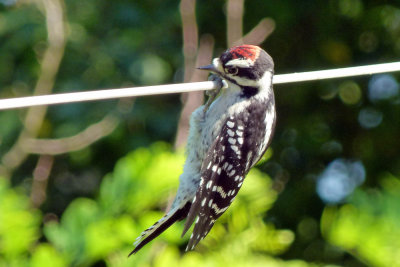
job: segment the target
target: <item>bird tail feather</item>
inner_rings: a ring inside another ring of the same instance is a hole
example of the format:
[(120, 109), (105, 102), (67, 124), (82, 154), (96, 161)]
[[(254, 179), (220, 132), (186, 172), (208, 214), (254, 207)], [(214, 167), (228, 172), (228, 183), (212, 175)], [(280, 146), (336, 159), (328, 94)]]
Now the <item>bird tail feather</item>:
[(135, 248), (128, 256), (128, 257), (137, 252), (144, 246), (158, 236), (168, 228), (174, 223), (183, 219), (187, 216), (191, 206), (191, 202), (187, 202), (182, 206), (174, 209), (170, 211), (163, 217), (146, 230), (142, 232), (140, 236), (136, 240), (134, 244)]

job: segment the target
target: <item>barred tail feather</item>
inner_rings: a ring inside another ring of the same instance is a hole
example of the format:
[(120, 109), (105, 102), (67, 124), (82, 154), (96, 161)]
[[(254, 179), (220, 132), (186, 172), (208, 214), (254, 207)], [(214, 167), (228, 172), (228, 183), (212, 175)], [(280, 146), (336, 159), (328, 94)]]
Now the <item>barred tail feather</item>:
[(137, 252), (144, 246), (158, 236), (168, 228), (174, 223), (183, 219), (187, 216), (191, 206), (191, 202), (187, 202), (183, 207), (175, 209), (170, 211), (163, 217), (153, 225), (144, 231), (142, 233), (136, 240), (135, 244), (135, 248), (128, 256), (128, 257)]

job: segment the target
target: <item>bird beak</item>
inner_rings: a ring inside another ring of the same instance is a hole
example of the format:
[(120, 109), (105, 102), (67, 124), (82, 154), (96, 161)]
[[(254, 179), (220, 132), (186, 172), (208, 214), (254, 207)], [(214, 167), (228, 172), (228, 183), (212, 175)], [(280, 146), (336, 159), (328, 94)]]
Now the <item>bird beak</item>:
[(198, 67), (197, 69), (209, 71), (215, 73), (221, 73), (221, 62), (219, 58), (215, 58), (212, 60), (212, 64), (211, 64), (204, 66)]
[(213, 72), (217, 72), (217, 69), (215, 65), (213, 64), (209, 64), (209, 65), (198, 67), (197, 69), (209, 71)]

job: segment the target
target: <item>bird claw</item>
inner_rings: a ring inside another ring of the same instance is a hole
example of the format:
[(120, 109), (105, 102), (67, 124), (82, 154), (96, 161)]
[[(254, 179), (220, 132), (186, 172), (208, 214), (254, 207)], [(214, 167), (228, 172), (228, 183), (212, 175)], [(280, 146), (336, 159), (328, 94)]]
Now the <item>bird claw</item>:
[(206, 112), (211, 104), (219, 94), (221, 90), (227, 88), (228, 86), (227, 82), (220, 77), (220, 76), (213, 74), (211, 74), (208, 79), (210, 81), (216, 82), (218, 87), (217, 89), (209, 90), (204, 93), (209, 97), (204, 107), (204, 112)]
[(222, 88), (223, 89), (224, 89), (228, 87), (228, 85), (226, 81), (224, 80), (219, 76), (215, 74), (211, 74), (208, 78), (209, 81), (212, 81), (217, 83), (218, 84), (218, 88), (216, 89), (206, 91), (206, 95), (209, 96), (214, 96), (218, 94)]

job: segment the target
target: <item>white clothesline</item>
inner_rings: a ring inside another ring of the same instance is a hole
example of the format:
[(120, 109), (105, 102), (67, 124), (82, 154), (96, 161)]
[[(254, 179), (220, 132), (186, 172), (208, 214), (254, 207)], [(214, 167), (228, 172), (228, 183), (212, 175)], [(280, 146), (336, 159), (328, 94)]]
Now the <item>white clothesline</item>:
[[(90, 101), (112, 99), (127, 97), (131, 97), (152, 95), (178, 93), (196, 91), (216, 89), (218, 84), (209, 80), (204, 82), (185, 83), (164, 85), (138, 87), (114, 89), (110, 89), (68, 93), (34, 96), (4, 99), (0, 99), (0, 110), (23, 108), (42, 105), (50, 105), (72, 103)], [(274, 84), (292, 83), (297, 82), (318, 80), (356, 76), (390, 72), (400, 71), (400, 62), (378, 64), (354, 67), (296, 73), (275, 75), (273, 81)]]

